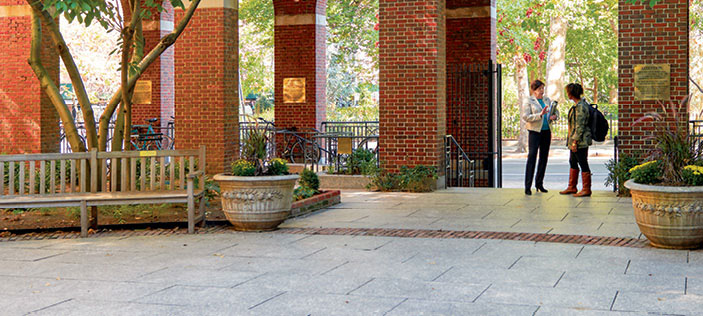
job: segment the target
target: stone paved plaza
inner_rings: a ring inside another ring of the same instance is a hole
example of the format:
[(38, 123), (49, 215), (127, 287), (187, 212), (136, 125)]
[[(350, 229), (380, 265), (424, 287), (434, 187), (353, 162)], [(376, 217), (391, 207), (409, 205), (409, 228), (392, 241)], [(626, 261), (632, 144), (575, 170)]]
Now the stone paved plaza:
[(344, 192), (343, 203), (329, 210), (287, 221), (283, 230), (269, 233), (239, 233), (227, 229), (196, 235), (174, 234), (158, 236), (120, 236), (77, 239), (0, 242), (0, 315), (445, 315), (703, 315), (703, 251), (678, 251), (644, 248), (487, 239), (376, 237), (372, 236), (293, 234), (294, 229), (325, 227), (492, 231), (642, 238), (635, 225), (629, 198), (618, 198), (608, 192), (598, 192), (590, 199), (567, 198), (553, 192), (525, 197), (519, 189), (455, 189), (426, 194)]

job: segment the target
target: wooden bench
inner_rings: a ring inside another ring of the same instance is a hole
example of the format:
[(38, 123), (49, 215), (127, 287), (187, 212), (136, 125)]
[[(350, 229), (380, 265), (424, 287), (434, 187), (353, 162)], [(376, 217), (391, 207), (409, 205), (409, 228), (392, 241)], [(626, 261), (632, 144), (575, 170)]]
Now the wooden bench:
[[(82, 153), (50, 154), (0, 155), (0, 208), (75, 207), (80, 207), (81, 225), (81, 236), (87, 236), (89, 224), (87, 207), (91, 207), (92, 226), (97, 227), (97, 206), (168, 203), (187, 203), (188, 223), (188, 232), (193, 234), (196, 224), (205, 222), (205, 167), (206, 151), (203, 145), (199, 150), (143, 151), (115, 152), (100, 152), (94, 151)], [(195, 211), (196, 199), (199, 203), (197, 215)], [(120, 169), (119, 174), (112, 169)]]

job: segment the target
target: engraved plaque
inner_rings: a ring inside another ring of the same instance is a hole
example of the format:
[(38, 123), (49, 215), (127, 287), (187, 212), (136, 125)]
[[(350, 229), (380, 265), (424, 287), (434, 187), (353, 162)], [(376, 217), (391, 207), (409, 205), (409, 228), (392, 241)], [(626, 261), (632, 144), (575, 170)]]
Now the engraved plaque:
[(342, 137), (338, 138), (338, 154), (352, 154), (352, 139), (347, 137)]
[(306, 83), (305, 78), (284, 78), (283, 83), (283, 95), (284, 103), (306, 103), (305, 87)]
[(634, 65), (634, 77), (635, 99), (640, 101), (651, 100), (661, 100), (666, 101), (670, 100), (670, 64), (651, 64), (647, 65)]
[(134, 92), (132, 102), (134, 104), (152, 104), (152, 82), (148, 80), (137, 80), (137, 81), (134, 87)]

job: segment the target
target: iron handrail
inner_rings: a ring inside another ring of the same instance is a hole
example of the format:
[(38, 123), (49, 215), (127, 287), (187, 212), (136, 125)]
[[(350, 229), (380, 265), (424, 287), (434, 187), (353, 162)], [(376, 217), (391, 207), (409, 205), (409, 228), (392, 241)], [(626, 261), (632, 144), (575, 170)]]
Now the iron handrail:
[[(456, 140), (452, 135), (445, 135), (445, 142), (446, 149), (445, 156), (445, 166), (446, 170), (445, 175), (445, 186), (450, 188), (454, 174), (457, 182), (457, 186), (461, 186), (461, 184), (465, 175), (464, 172), (466, 168), (462, 168), (463, 162), (468, 162), (468, 167), (469, 187), (475, 187), (475, 164), (474, 160), (471, 160)], [(453, 147), (457, 148), (456, 153), (457, 163), (455, 172), (452, 172), (452, 163)]]

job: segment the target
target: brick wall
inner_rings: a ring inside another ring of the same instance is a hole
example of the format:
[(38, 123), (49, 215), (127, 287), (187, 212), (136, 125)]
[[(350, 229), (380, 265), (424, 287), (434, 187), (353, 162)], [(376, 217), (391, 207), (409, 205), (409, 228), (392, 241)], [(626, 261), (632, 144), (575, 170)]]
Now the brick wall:
[[(181, 149), (196, 149), (202, 144), (207, 145), (207, 171), (211, 174), (225, 171), (238, 154), (238, 13), (236, 9), (217, 7), (202, 7), (197, 9), (187, 28), (175, 44), (175, 84), (176, 148)], [(182, 18), (184, 11), (180, 9), (175, 9), (176, 23)]]
[[(321, 23), (318, 16), (325, 17), (326, 5), (326, 0), (302, 0), (298, 2), (286, 0), (274, 0), (274, 6), (276, 21), (274, 34), (275, 46), (275, 79), (274, 83), (275, 97), (275, 123), (278, 128), (294, 128), (302, 129), (319, 128), (320, 124), (326, 117), (326, 40), (327, 32), (325, 23)], [(305, 78), (306, 86), (306, 98), (305, 103), (284, 103), (283, 94), (283, 84), (284, 78)]]
[[(0, 152), (5, 154), (20, 153), (57, 152), (58, 148), (59, 119), (53, 106), (41, 88), (39, 82), (27, 61), (30, 53), (31, 35), (31, 12), (25, 1), (17, 0), (0, 0), (0, 7), (4, 7), (4, 15), (0, 16), (0, 41), (3, 45), (0, 55), (0, 118)], [(51, 41), (48, 35), (43, 35), (42, 62), (56, 84), (59, 84), (59, 65), (58, 56), (51, 48)]]
[[(654, 127), (653, 122), (646, 122), (633, 126), (634, 122), (648, 112), (661, 111), (660, 105), (655, 101), (636, 101), (634, 95), (634, 87), (633, 66), (639, 64), (670, 64), (671, 68), (670, 92), (672, 101), (679, 101), (688, 95), (688, 74), (689, 70), (688, 61), (689, 25), (688, 0), (666, 0), (652, 8), (646, 4), (631, 5), (619, 0), (619, 83), (618, 87), (619, 99), (619, 146), (621, 153), (627, 153), (646, 152), (652, 146), (651, 142), (644, 139)], [(682, 117), (688, 118), (688, 113), (682, 113)]]
[(414, 166), (420, 164), (438, 167), (441, 175), (443, 171), (443, 138), (445, 134), (446, 118), (446, 83), (445, 2), (441, 0), (380, 0), (380, 57), (380, 102), (379, 106), (380, 118), (380, 158), (384, 168), (396, 172), (401, 165)]

